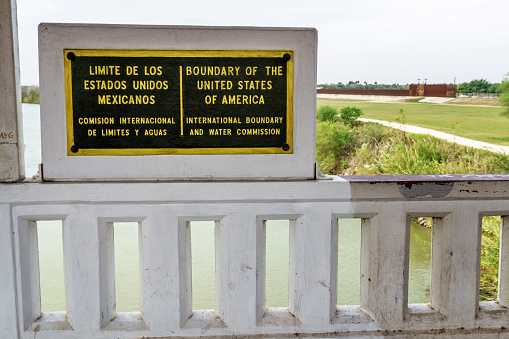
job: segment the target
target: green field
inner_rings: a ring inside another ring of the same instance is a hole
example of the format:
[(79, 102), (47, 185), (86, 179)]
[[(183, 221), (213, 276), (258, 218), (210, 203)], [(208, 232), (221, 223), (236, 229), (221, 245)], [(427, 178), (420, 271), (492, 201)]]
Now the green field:
[(389, 121), (395, 121), (399, 114), (400, 109), (404, 109), (407, 124), (414, 125), (444, 132), (467, 138), (500, 145), (509, 145), (509, 118), (504, 118), (499, 115), (505, 108), (499, 107), (461, 106), (420, 103), (389, 103), (353, 100), (317, 98), (317, 106), (329, 105), (341, 108), (347, 106), (353, 106), (361, 108), (364, 113), (363, 118), (375, 119)]

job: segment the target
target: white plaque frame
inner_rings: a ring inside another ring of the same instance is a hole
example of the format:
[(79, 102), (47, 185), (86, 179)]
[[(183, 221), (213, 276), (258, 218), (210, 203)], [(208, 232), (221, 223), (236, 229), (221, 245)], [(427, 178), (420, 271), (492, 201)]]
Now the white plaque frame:
[[(260, 180), (311, 179), (315, 178), (316, 79), (317, 31), (312, 28), (209, 27), (61, 24), (41, 23), (39, 27), (39, 63), (40, 73), (43, 179), (53, 181), (94, 180), (229, 180), (256, 179)], [(63, 49), (136, 49), (165, 50), (294, 50), (293, 150), (293, 154), (232, 154), (210, 155), (159, 155), (67, 156), (64, 68)]]

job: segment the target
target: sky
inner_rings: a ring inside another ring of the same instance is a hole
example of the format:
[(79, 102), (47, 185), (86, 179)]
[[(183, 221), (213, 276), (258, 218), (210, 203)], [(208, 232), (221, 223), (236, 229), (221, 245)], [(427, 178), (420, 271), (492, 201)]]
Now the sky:
[(166, 25), (290, 27), (315, 27), (318, 31), (318, 61), (317, 84), (355, 81), (384, 84), (406, 84), (425, 79), (427, 83), (460, 83), (482, 78), (494, 83), (502, 81), (505, 74), (509, 73), (509, 33), (508, 26), (509, 0), (323, 0), (307, 1), (257, 0), (253, 1), (231, 0), (82, 0), (74, 1), (52, 0), (17, 0), (21, 80), (22, 85), (38, 85), (37, 27), (40, 22)]

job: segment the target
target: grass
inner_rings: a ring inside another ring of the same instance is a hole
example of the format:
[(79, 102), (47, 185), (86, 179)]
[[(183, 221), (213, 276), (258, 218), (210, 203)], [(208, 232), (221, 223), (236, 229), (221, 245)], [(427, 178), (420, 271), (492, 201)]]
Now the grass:
[(481, 259), (481, 269), (480, 292), (480, 301), (497, 300), (498, 280), (499, 251), (500, 237), (500, 217), (484, 217), (482, 223), (482, 236)]
[(509, 173), (509, 156), (499, 154), (454, 144), (431, 136), (406, 133), (374, 123), (365, 123), (358, 127), (352, 129), (339, 123), (317, 122), (316, 157), (321, 171), (325, 173), (343, 175), (412, 174), (472, 174)]
[(364, 113), (363, 117), (366, 118), (390, 121), (394, 121), (398, 116), (399, 109), (404, 109), (406, 116), (407, 124), (428, 128), (475, 140), (501, 145), (509, 145), (509, 119), (498, 115), (505, 110), (501, 107), (460, 106), (409, 102), (405, 103), (391, 103), (337, 99), (318, 98), (317, 103), (318, 106), (327, 105), (334, 106), (339, 109), (348, 106), (355, 106), (361, 108)]

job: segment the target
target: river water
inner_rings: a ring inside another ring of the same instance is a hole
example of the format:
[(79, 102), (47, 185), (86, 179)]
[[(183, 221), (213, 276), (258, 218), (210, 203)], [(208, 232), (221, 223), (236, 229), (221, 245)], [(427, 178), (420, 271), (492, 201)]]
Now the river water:
[[(38, 231), (41, 289), (41, 311), (65, 311), (65, 288), (63, 276), (62, 221), (44, 221), (37, 224)], [(114, 229), (116, 298), (117, 312), (140, 311), (138, 251), (138, 223), (114, 223)], [(192, 274), (192, 287), (193, 309), (215, 309), (214, 222), (192, 222), (191, 227)], [(273, 220), (266, 223), (266, 307), (288, 307), (289, 225), (288, 220)], [(341, 219), (338, 224), (338, 305), (359, 305), (360, 275), (360, 219)], [(429, 303), (429, 291), (431, 248), (431, 233), (428, 229), (412, 223), (410, 237), (410, 248), (409, 303)], [(36, 174), (41, 157), (39, 105), (23, 104), (26, 173), (28, 178)]]

